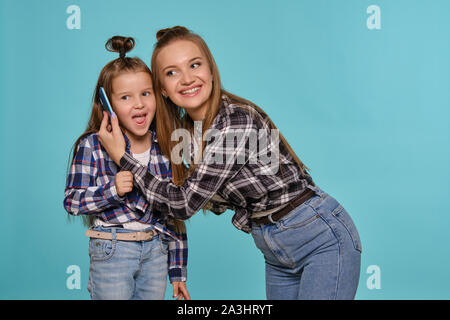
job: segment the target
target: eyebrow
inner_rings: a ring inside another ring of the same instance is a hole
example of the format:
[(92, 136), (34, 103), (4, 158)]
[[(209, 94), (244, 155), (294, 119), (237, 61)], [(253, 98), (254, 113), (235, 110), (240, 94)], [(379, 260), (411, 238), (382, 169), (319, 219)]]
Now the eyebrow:
[[(113, 91), (113, 94), (118, 95), (122, 95), (131, 93), (128, 91), (123, 91), (125, 92), (114, 93)], [(153, 89), (152, 87), (148, 87), (143, 89), (141, 90), (143, 91), (150, 90), (154, 90)]]
[[(195, 57), (191, 59), (187, 62), (190, 63), (195, 60), (198, 59), (202, 60), (202, 57)], [(171, 66), (167, 66), (161, 70), (163, 71), (169, 68), (176, 68), (176, 66), (174, 65), (169, 65)]]

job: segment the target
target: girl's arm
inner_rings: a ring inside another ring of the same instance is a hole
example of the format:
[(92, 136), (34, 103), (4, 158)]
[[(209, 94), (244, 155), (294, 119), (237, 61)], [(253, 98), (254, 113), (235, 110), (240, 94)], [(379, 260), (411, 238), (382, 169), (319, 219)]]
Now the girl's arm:
[(184, 297), (184, 300), (191, 300), (190, 296), (186, 287), (186, 282), (172, 282), (173, 290), (173, 298), (177, 298), (177, 300), (182, 300)]
[(186, 231), (181, 232), (177, 232), (175, 226), (168, 221), (167, 225), (170, 230), (176, 236), (177, 240), (171, 237), (169, 239), (169, 253), (168, 257), (169, 267), (169, 278), (173, 288), (173, 298), (180, 300), (184, 298), (186, 300), (190, 300), (190, 296), (186, 287), (187, 273), (188, 245)]
[(169, 276), (170, 282), (186, 282), (187, 276), (187, 268), (188, 250), (187, 235), (184, 231), (183, 233), (176, 233), (176, 235), (179, 240), (177, 240), (170, 238), (168, 243), (169, 251), (168, 259), (169, 265)]
[(123, 200), (118, 194), (116, 188), (114, 179), (102, 185), (97, 185), (96, 181), (98, 173), (98, 167), (96, 157), (94, 156), (95, 140), (90, 138), (91, 135), (80, 141), (69, 172), (65, 190), (64, 207), (69, 214), (76, 215), (84, 214), (89, 215), (98, 213), (121, 204)]

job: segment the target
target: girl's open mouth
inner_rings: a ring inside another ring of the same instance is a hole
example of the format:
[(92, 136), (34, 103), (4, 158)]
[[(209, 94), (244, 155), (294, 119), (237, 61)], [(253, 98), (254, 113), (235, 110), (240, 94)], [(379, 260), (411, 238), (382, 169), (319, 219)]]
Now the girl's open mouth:
[(145, 125), (146, 121), (147, 113), (140, 113), (133, 116), (132, 117), (133, 120), (136, 125), (141, 126)]

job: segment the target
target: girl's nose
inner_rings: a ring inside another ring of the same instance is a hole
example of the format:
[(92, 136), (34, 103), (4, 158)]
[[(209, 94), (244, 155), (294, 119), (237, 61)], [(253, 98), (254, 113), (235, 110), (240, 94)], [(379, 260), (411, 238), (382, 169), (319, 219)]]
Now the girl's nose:
[(139, 108), (139, 109), (143, 107), (144, 107), (144, 105), (143, 101), (142, 96), (138, 96), (136, 100), (135, 107), (135, 108)]

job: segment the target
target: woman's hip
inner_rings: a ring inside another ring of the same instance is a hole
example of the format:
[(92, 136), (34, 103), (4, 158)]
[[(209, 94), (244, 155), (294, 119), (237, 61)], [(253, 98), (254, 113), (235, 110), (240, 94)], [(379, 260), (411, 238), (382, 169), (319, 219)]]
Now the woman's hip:
[(342, 253), (345, 250), (355, 250), (361, 252), (361, 244), (357, 230), (351, 218), (342, 206), (332, 197), (317, 187), (311, 187), (317, 194), (274, 223), (259, 226), (255, 224), (252, 225), (252, 234), (257, 246), (271, 263), (279, 263), (285, 267), (294, 268), (301, 267), (308, 257), (315, 253), (321, 252), (324, 250), (335, 250)]

